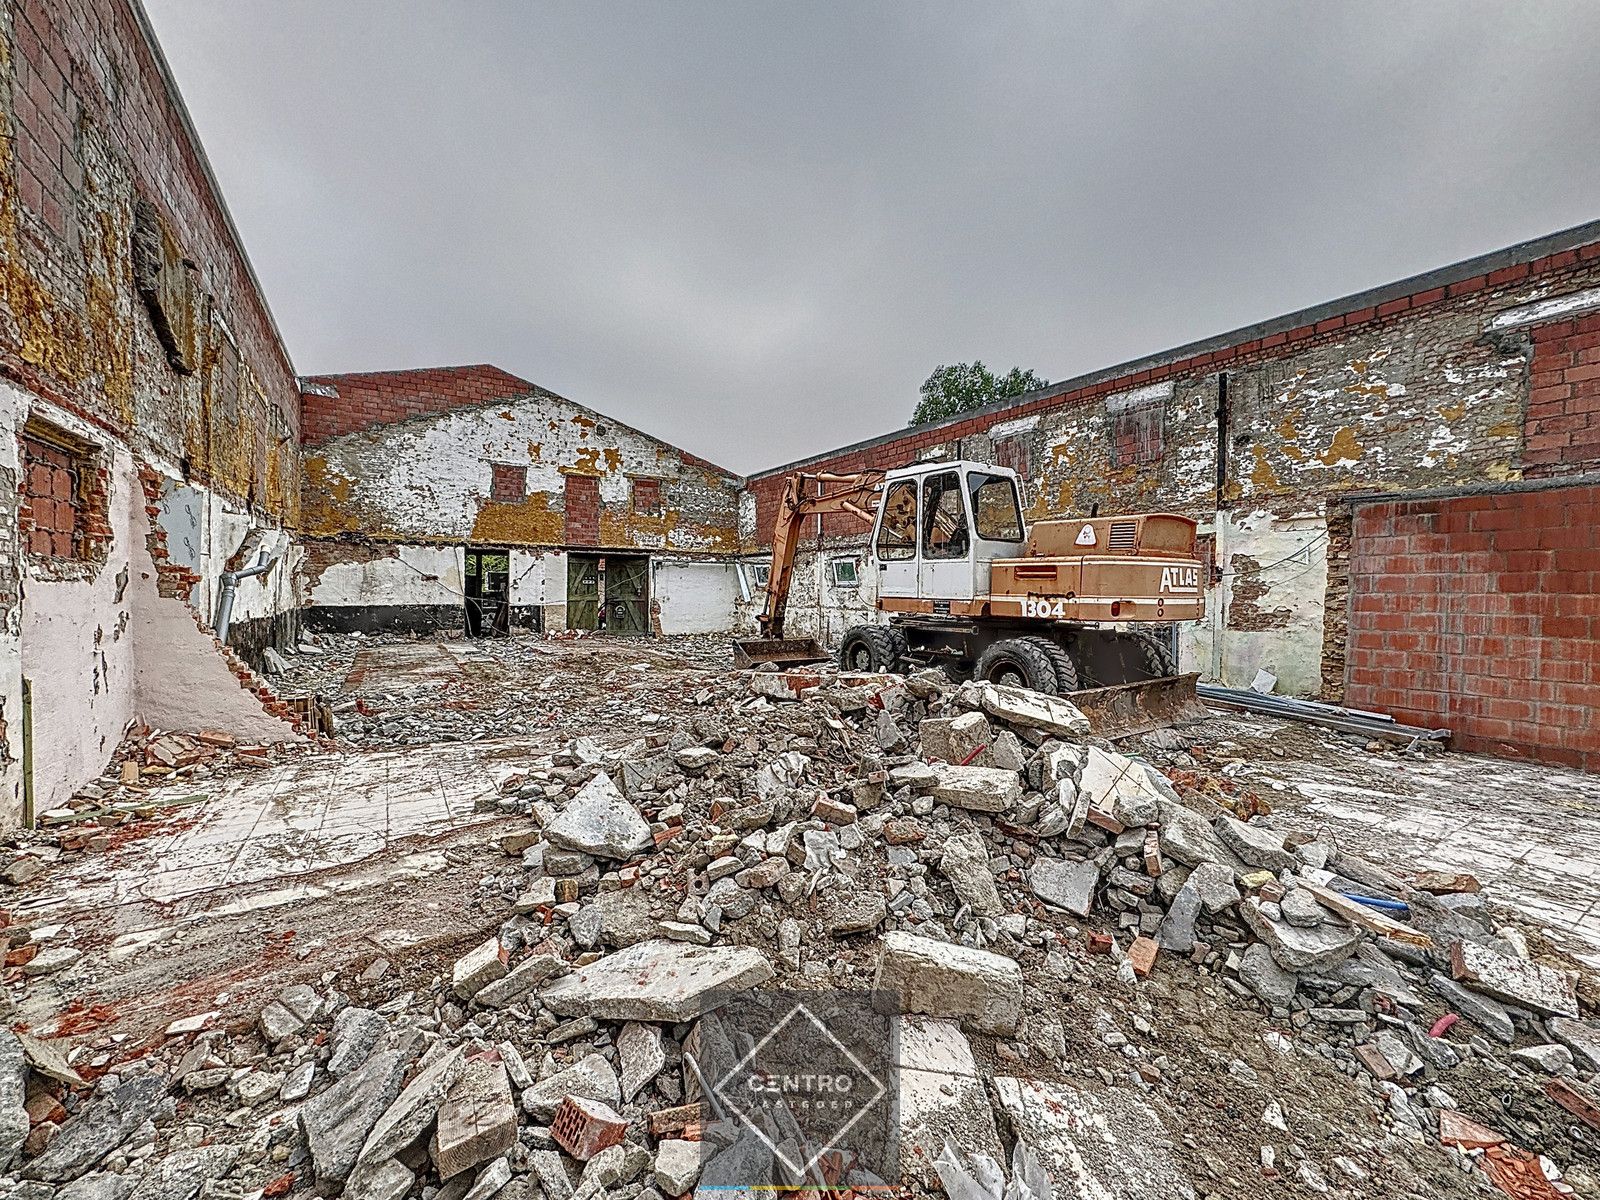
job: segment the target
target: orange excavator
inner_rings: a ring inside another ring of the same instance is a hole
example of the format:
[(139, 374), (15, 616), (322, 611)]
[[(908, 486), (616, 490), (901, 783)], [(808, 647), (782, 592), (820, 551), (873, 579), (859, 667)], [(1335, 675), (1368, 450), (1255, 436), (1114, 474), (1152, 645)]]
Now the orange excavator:
[(1199, 714), (1194, 674), (1178, 675), (1168, 633), (1172, 625), (1204, 617), (1203, 563), (1196, 553), (1196, 522), (1167, 513), (1060, 519), (1024, 524), (1018, 476), (1008, 468), (970, 461), (944, 461), (856, 474), (798, 473), (786, 480), (772, 537), (772, 555), (757, 638), (735, 642), (736, 666), (793, 666), (830, 657), (813, 638), (785, 638), (784, 621), (800, 534), (807, 516), (848, 513), (871, 527), (871, 568), (876, 576), (874, 605), (882, 620), (847, 629), (837, 652), (842, 670), (901, 671), (940, 664), (955, 678), (974, 678), (1072, 698), (1102, 733), (1133, 733)]

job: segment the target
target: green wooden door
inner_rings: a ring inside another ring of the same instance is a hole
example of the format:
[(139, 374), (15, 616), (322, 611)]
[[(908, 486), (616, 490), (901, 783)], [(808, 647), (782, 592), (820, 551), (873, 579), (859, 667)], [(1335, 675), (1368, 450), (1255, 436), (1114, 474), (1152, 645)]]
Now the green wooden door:
[(592, 556), (569, 555), (567, 563), (567, 629), (592, 630), (599, 629), (600, 580), (599, 559)]
[(605, 627), (609, 633), (642, 635), (650, 632), (648, 605), (648, 558), (607, 558), (604, 586), (605, 608)]

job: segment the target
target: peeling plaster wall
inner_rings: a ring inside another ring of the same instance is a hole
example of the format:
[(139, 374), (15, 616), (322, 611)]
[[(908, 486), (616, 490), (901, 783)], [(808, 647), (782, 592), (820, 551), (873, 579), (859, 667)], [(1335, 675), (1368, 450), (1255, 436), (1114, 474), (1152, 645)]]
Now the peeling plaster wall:
[(513, 550), (510, 557), (511, 601), (514, 608), (536, 608), (542, 613), (541, 626), (547, 632), (558, 632), (566, 629), (567, 571), (567, 556), (561, 551), (536, 552)]
[[(6, 711), (20, 714), (21, 679), (29, 679), (32, 691), (35, 813), (60, 806), (81, 786), (98, 776), (130, 720), (141, 718), (161, 728), (189, 731), (220, 728), (250, 742), (295, 740), (290, 727), (267, 714), (252, 694), (243, 690), (185, 602), (159, 594), (157, 566), (149, 551), (146, 499), (132, 454), (88, 423), (38, 398), (0, 383), (0, 469), (16, 466), (17, 432), (31, 415), (94, 444), (107, 463), (109, 478), (106, 517), (111, 533), (104, 562), (74, 564), (64, 579), (56, 565), (22, 554), (22, 596), (15, 640), (18, 654), (4, 656)], [(20, 780), (6, 791), (0, 823), (14, 824), (22, 815)], [(11, 747), (8, 727), (7, 756), (21, 760), (20, 736)]]

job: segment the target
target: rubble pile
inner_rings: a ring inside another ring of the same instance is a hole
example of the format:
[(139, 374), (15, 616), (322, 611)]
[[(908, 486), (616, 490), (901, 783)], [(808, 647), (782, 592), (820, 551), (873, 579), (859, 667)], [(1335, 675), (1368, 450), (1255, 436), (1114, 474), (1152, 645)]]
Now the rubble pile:
[[(283, 693), (329, 697), (333, 735), (342, 746), (361, 748), (424, 745), (444, 741), (467, 741), (582, 731), (588, 722), (613, 720), (637, 706), (636, 695), (657, 696), (664, 676), (721, 678), (726, 670), (727, 642), (706, 636), (679, 636), (635, 643), (616, 639), (585, 639), (571, 633), (499, 639), (435, 639), (392, 634), (324, 634), (306, 636), (296, 647), (270, 653), (266, 668)], [(381, 669), (363, 670), (364, 657), (414, 648), (441, 657), (448, 646), (450, 670), (404, 679)], [(550, 642), (594, 644), (592, 654), (556, 653)], [(603, 684), (607, 697), (597, 701), (595, 684)]]
[[(998, 1194), (994, 1164), (1013, 1162), (1018, 1195), (1169, 1197), (1260, 1195), (1270, 1183), (1325, 1195), (1562, 1195), (1598, 1185), (1600, 1026), (1584, 1018), (1572, 975), (1536, 960), (1519, 931), (1497, 922), (1471, 877), (1398, 877), (1320, 837), (1287, 837), (1095, 738), (1070, 702), (1016, 689), (950, 681), (940, 672), (865, 677), (817, 671), (731, 675), (694, 693), (684, 714), (624, 747), (576, 736), (507, 784), (506, 808), (527, 814), (493, 827), (507, 865), (479, 883), (486, 924), (446, 958), (380, 959), (266, 997), (253, 1029), (223, 1028), (212, 1011), (181, 1015), (157, 1047), (124, 1047), (112, 1033), (63, 1051), (24, 1034), (0, 1036), (0, 1158), (19, 1178), (3, 1196), (73, 1200), (313, 1195), (428, 1200), (652, 1200), (685, 1195), (737, 1142), (700, 1069), (724, 997), (762, 987), (891, 995), (899, 1012), (900, 1169), (913, 1193)], [(828, 1183), (865, 1186), (844, 1167)], [(1256, 1096), (1252, 1112), (1219, 1095)]]

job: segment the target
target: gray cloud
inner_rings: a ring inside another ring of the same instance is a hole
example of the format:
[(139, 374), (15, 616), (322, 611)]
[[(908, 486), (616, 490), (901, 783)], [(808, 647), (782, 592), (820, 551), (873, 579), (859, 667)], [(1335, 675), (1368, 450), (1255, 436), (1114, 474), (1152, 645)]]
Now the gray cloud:
[(145, 0), (299, 369), (308, 373), (490, 361), (738, 470), (756, 470), (905, 423), (921, 380), (937, 362), (974, 358), (1062, 378), (1597, 217), (1600, 163), (1584, 140), (1600, 123), (1592, 48), (1600, 39), (1600, 7), (1583, 0), (1522, 5), (1466, 2), (1077, 4), (473, 3)]

